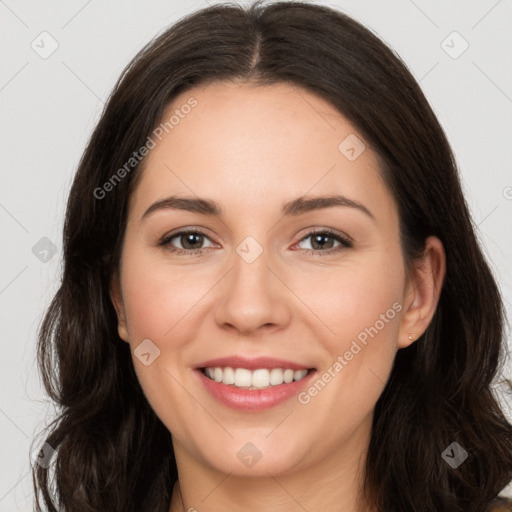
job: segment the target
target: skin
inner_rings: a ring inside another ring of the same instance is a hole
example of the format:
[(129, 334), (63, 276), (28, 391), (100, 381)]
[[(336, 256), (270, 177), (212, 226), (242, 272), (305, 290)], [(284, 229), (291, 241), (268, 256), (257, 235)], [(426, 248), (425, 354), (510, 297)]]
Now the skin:
[[(133, 363), (140, 383), (153, 409), (172, 434), (180, 484), (175, 486), (170, 511), (206, 511), (370, 511), (360, 492), (364, 459), (369, 441), (374, 407), (388, 379), (396, 352), (420, 337), (433, 317), (445, 272), (445, 254), (440, 240), (428, 237), (424, 255), (410, 270), (405, 267), (400, 245), (397, 207), (380, 174), (377, 159), (369, 144), (356, 161), (349, 161), (337, 148), (350, 133), (362, 136), (332, 105), (302, 89), (285, 84), (257, 87), (242, 83), (213, 82), (178, 95), (163, 116), (165, 120), (192, 96), (199, 102), (148, 154), (140, 181), (131, 197), (119, 274), (112, 279), (111, 296), (119, 317), (119, 334), (134, 351), (143, 340), (150, 339), (161, 353), (148, 367), (134, 356)], [(299, 362), (324, 374), (350, 347), (358, 334), (374, 324), (396, 302), (402, 308), (307, 405), (294, 398), (263, 412), (239, 412), (217, 402), (204, 388), (191, 368), (203, 360), (231, 355), (267, 355)], [(364, 205), (376, 219), (355, 208), (335, 206), (293, 216), (282, 216), (281, 206), (296, 197), (341, 194)], [(212, 199), (224, 209), (220, 218), (174, 209), (160, 209), (140, 219), (152, 204), (173, 194)], [(157, 245), (167, 234), (198, 227), (207, 234), (191, 241), (204, 252), (171, 252), (171, 246), (190, 248), (185, 237), (176, 237), (166, 246)], [(310, 230), (328, 228), (353, 239), (353, 246), (341, 248), (336, 238), (324, 238), (326, 254), (320, 255)], [(264, 250), (250, 265), (235, 250), (250, 235)], [(242, 464), (236, 453), (250, 440), (262, 454), (261, 459), (250, 468)]]

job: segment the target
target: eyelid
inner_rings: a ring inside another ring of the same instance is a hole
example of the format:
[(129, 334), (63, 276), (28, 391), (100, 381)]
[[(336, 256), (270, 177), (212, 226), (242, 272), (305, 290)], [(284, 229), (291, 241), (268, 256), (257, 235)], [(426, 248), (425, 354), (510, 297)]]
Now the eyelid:
[(312, 227), (304, 228), (304, 234), (299, 241), (302, 241), (306, 237), (313, 234), (320, 233), (327, 233), (334, 236), (339, 237), (346, 240), (347, 242), (354, 243), (354, 239), (349, 235), (345, 233), (332, 228), (324, 227), (318, 227), (314, 226)]
[[(158, 245), (164, 246), (168, 244), (170, 240), (180, 235), (189, 234), (198, 234), (202, 235), (210, 240), (214, 243), (211, 236), (207, 232), (201, 228), (197, 228), (193, 226), (183, 228), (179, 228), (175, 231), (170, 231), (172, 232), (166, 234), (159, 240)], [(190, 252), (195, 250), (189, 249)], [(175, 249), (181, 250), (185, 250), (177, 248)]]
[(297, 250), (301, 250), (318, 255), (325, 255), (334, 254), (341, 250), (351, 248), (353, 247), (354, 241), (350, 236), (331, 228), (321, 227), (309, 227), (306, 232), (291, 248), (296, 248), (298, 244), (316, 234), (325, 234), (333, 238), (339, 242), (339, 246), (328, 249), (317, 250), (309, 249), (295, 249)]

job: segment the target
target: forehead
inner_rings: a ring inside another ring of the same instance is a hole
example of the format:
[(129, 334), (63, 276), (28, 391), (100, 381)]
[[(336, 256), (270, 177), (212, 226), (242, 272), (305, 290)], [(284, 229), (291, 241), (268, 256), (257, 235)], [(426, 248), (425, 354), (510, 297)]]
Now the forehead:
[(274, 202), (277, 193), (281, 200), (307, 194), (340, 193), (373, 203), (379, 200), (383, 208), (393, 208), (392, 199), (383, 181), (376, 156), (357, 129), (339, 112), (325, 100), (299, 87), (282, 83), (262, 86), (223, 82), (214, 82), (193, 88), (175, 97), (164, 113), (159, 127), (152, 137), (155, 143), (145, 160), (140, 181), (134, 195), (134, 207), (139, 210), (150, 200), (154, 201), (172, 193), (213, 197), (220, 202), (229, 201), (239, 204), (253, 204), (258, 201)]

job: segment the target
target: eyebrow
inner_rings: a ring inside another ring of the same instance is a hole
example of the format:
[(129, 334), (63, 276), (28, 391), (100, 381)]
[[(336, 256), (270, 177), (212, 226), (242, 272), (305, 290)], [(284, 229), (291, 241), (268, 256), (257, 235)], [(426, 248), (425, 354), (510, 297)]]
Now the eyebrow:
[[(312, 211), (333, 207), (348, 207), (356, 209), (362, 212), (368, 216), (375, 222), (376, 218), (369, 209), (362, 204), (354, 200), (348, 198), (342, 195), (330, 195), (326, 196), (302, 196), (287, 202), (282, 207), (281, 212), (283, 216), (297, 216)], [(223, 213), (221, 206), (216, 202), (212, 200), (195, 197), (186, 197), (170, 196), (154, 203), (145, 211), (141, 218), (141, 221), (154, 212), (168, 209), (194, 212), (204, 215), (217, 217), (221, 217)]]

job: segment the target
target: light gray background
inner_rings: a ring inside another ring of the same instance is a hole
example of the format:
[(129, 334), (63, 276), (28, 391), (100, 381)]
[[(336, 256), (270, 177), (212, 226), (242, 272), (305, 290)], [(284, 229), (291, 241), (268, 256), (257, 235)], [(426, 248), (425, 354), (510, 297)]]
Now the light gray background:
[[(32, 511), (32, 490), (28, 464), (29, 446), (36, 433), (52, 418), (53, 407), (46, 402), (35, 365), (36, 332), (44, 311), (57, 287), (61, 265), (61, 229), (66, 197), (81, 154), (115, 80), (132, 57), (153, 36), (185, 14), (206, 6), (207, 1), (123, 1), (76, 0), (64, 2), (0, 0), (0, 32), (1, 178), (0, 201), (1, 257), (0, 292), (1, 337), (0, 468), (0, 511)], [(509, 316), (512, 310), (512, 66), (512, 0), (435, 1), (417, 0), (392, 0), (382, 1), (341, 0), (321, 3), (342, 9), (372, 29), (398, 52), (422, 87), (447, 134), (460, 166), (463, 184), (479, 236), (503, 291)], [(43, 236), (55, 243), (58, 252), (45, 264), (31, 250)], [(46, 31), (59, 43), (56, 51), (44, 60), (31, 47), (32, 42), (48, 50), (51, 42), (40, 33)], [(455, 59), (444, 50), (456, 55), (465, 43), (451, 32), (457, 31), (470, 47)]]

